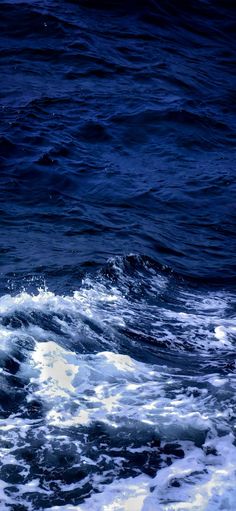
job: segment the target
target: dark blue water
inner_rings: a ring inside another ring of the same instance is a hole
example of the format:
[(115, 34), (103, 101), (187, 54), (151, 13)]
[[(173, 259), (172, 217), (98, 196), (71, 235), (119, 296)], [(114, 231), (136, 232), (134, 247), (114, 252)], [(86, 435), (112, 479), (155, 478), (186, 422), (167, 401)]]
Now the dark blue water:
[(0, 406), (2, 430), (0, 472), (0, 510), (121, 511), (208, 511), (235, 509), (236, 456), (235, 452), (236, 384), (235, 371), (236, 169), (236, 9), (233, 2), (202, 0), (177, 3), (173, 1), (15, 0), (0, 3), (1, 118), (0, 153), (1, 274), (0, 289)]

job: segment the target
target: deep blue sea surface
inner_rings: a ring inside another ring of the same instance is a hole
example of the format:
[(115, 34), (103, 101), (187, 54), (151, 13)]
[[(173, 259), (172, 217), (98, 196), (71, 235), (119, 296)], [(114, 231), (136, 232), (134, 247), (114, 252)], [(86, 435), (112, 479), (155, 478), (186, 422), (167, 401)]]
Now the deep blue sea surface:
[(0, 109), (0, 242), (0, 511), (235, 511), (236, 507), (236, 227), (236, 7), (234, 1), (194, 0), (183, 2), (148, 0), (0, 0), (0, 60), (1, 66)]

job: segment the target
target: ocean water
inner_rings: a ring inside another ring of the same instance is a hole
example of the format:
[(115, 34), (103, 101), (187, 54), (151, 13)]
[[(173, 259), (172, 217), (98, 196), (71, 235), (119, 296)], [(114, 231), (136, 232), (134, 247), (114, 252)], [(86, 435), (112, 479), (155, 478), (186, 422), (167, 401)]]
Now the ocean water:
[(2, 0), (0, 5), (1, 119), (0, 152), (0, 240), (0, 511), (236, 511), (236, 278), (236, 209), (236, 59), (236, 10), (234, 2), (211, 0), (169, 1), (76, 0)]

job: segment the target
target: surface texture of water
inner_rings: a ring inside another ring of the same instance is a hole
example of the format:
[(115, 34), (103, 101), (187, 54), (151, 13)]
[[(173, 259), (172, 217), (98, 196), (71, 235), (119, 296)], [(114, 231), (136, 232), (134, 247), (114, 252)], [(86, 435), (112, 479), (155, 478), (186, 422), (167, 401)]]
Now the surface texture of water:
[(0, 4), (0, 53), (1, 59), (0, 212), (1, 216), (0, 371), (0, 494), (1, 510), (20, 511), (56, 510), (61, 511), (200, 511), (235, 510), (236, 455), (235, 446), (236, 391), (235, 354), (236, 321), (235, 272), (236, 233), (235, 228), (236, 58), (236, 10), (232, 2), (192, 1), (188, 3), (167, 1), (101, 1), (11, 0)]

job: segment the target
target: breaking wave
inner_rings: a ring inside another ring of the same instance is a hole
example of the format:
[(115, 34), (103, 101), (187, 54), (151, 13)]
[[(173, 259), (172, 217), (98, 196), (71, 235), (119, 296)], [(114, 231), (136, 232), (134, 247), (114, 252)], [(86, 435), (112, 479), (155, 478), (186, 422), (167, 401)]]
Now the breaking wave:
[(1, 332), (1, 465), (0, 472), (3, 509), (10, 509), (97, 510), (134, 509), (138, 511), (198, 509), (231, 509), (235, 498), (235, 386), (235, 296), (233, 292), (201, 289), (168, 271), (160, 271), (148, 257), (132, 256), (112, 259), (96, 276), (84, 278), (80, 288), (70, 295), (58, 295), (46, 289), (40, 289), (34, 295), (25, 290), (15, 295), (5, 295), (0, 298)]

